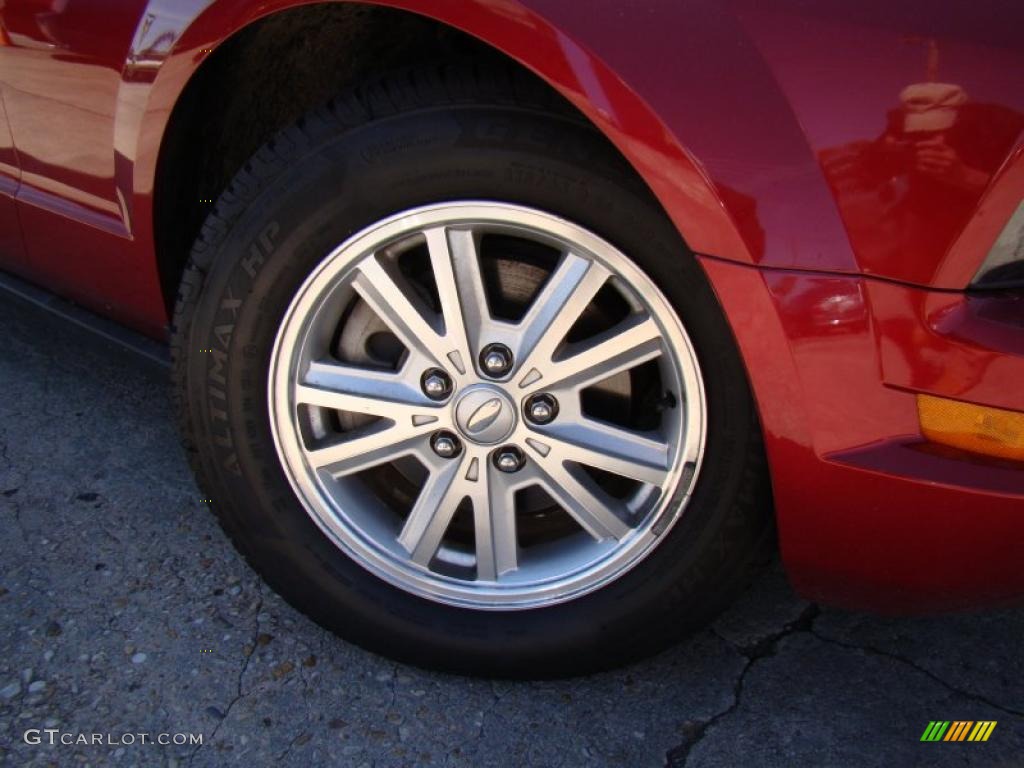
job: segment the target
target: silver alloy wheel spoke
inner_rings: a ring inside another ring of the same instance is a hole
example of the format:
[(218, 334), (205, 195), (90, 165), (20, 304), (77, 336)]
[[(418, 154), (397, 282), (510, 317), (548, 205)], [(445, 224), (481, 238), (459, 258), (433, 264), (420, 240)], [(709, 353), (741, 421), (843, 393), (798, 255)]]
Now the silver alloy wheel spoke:
[(591, 419), (582, 418), (574, 421), (561, 421), (543, 430), (541, 440), (549, 446), (554, 453), (564, 459), (646, 483), (660, 485), (669, 469), (670, 451), (669, 445), (634, 431), (621, 428)]
[(458, 353), (459, 373), (465, 373), (474, 366), (471, 348), (479, 349), (478, 334), (490, 321), (478, 259), (475, 238), (471, 230), (436, 227), (424, 231), (443, 315), (446, 332), (454, 351)]
[(459, 504), (468, 492), (464, 478), (465, 471), (468, 461), (448, 461), (447, 463), (436, 465), (424, 485), (397, 539), (414, 562), (424, 567), (428, 566), (438, 549)]
[(344, 433), (341, 440), (309, 451), (312, 466), (338, 478), (414, 453), (438, 419), (438, 407), (397, 374), (335, 363), (313, 361), (309, 365), (304, 381), (295, 385), (295, 398), (297, 403), (351, 413), (380, 417), (385, 421), (351, 435)]
[(506, 474), (499, 471), (488, 462), (483, 462), (471, 495), (474, 518), (477, 580), (497, 581), (502, 575), (516, 570), (518, 558), (516, 523), (514, 504), (514, 488), (510, 483)]
[(585, 342), (579, 342), (568, 350), (568, 356), (561, 358), (547, 366), (547, 372), (541, 383), (545, 388), (560, 387), (579, 389), (598, 382), (660, 356), (662, 352), (662, 338), (657, 326), (651, 318), (634, 315), (607, 332)]
[[(300, 288), (286, 314), (272, 354), (269, 401), (274, 439), (287, 477), (313, 520), (343, 551), (387, 581), (424, 598), (476, 609), (530, 608), (564, 601), (604, 585), (644, 558), (663, 532), (681, 515), (691, 488), (676, 489), (687, 463), (699, 468), (705, 429), (704, 394), (694, 351), (674, 312), (655, 285), (613, 246), (565, 220), (509, 203), (441, 203), (401, 214), (368, 227), (332, 252)], [(535, 242), (551, 253), (551, 269), (518, 322), (492, 315), (481, 250), (514, 238)], [(354, 297), (361, 299), (405, 349), (391, 370), (340, 359), (332, 346)], [(645, 431), (594, 416), (584, 406), (587, 388), (617, 387), (617, 396), (640, 397), (635, 375), (672, 394), (673, 406), (659, 412), (656, 429)], [(619, 293), (630, 314), (606, 330), (569, 343), (569, 333), (579, 336), (608, 297), (608, 287)], [(489, 345), (510, 355), (513, 367), (504, 377), (479, 371), (481, 350)], [(552, 417), (531, 421), (522, 414), (530, 397), (542, 395), (555, 405)], [(428, 261), (400, 262), (403, 253), (424, 246)], [(395, 482), (411, 484), (400, 492), (404, 512), (394, 507)], [(437, 394), (437, 376), (445, 382), (445, 392)]]
[(622, 518), (624, 505), (601, 489), (589, 478), (573, 472), (559, 458), (545, 463), (539, 472), (538, 483), (586, 531), (596, 540), (611, 539), (619, 540), (625, 538), (631, 529)]
[(440, 367), (444, 367), (446, 345), (444, 335), (425, 318), (425, 309), (419, 306), (398, 284), (376, 255), (369, 255), (359, 264), (351, 285), (354, 289), (410, 351)]
[(422, 435), (393, 424), (382, 428), (375, 429), (364, 434), (324, 446), (308, 450), (309, 461), (314, 468), (321, 470), (334, 477), (341, 477), (359, 472), (418, 452), (424, 439)]
[(296, 386), (296, 401), (300, 403), (373, 416), (387, 417), (397, 421), (412, 421), (420, 417), (437, 416), (431, 413), (438, 410), (438, 405), (425, 397), (417, 384), (408, 382), (408, 378), (395, 373), (330, 362), (315, 361), (310, 363), (306, 378)]
[(519, 367), (521, 371), (528, 372), (549, 364), (556, 349), (607, 280), (610, 274), (604, 266), (594, 261), (582, 258), (572, 253), (566, 253), (521, 323), (521, 341), (517, 356), (521, 361)]

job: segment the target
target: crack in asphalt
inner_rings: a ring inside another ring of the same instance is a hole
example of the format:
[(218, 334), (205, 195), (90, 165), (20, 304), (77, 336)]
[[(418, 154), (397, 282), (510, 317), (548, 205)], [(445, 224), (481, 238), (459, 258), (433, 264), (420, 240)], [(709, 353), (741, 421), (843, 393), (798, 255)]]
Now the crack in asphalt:
[[(305, 720), (301, 723), (297, 733), (292, 737), (284, 751), (278, 756), (276, 761), (281, 763), (290, 755), (294, 747), (305, 745), (312, 737), (308, 725), (316, 720), (313, 716), (309, 703), (311, 698), (310, 693), (313, 689), (310, 683), (310, 677), (316, 674), (312, 670), (308, 671), (304, 670), (305, 664), (300, 661), (296, 677), (300, 682), (304, 692), (302, 700), (306, 714)], [(308, 645), (303, 645), (303, 650), (297, 655), (301, 658), (313, 655), (313, 648)]]
[(984, 696), (958, 687), (944, 680), (933, 672), (919, 665), (911, 659), (900, 654), (888, 651), (869, 645), (862, 645), (824, 636), (812, 627), (808, 630), (814, 637), (823, 642), (849, 650), (856, 650), (872, 655), (884, 657), (907, 665), (926, 676), (951, 692), (968, 699), (989, 706), (1016, 718), (1024, 718), (1024, 711), (1003, 705)]
[[(8, 452), (8, 442), (6, 436), (6, 429), (3, 433), (3, 437), (0, 441), (0, 458), (13, 472), (13, 463), (10, 458)], [(2, 415), (6, 418), (10, 415), (6, 412)]]
[(27, 546), (30, 542), (30, 538), (28, 533), (21, 518), (21, 507), (19, 502), (11, 498), (6, 501), (10, 506), (12, 514), (11, 517), (22, 538)]
[(9, 442), (6, 429), (0, 431), (0, 457), (15, 484), (8, 488), (2, 489), (3, 495), (12, 510), (12, 517), (25, 542), (29, 543), (29, 537), (21, 518), (21, 502), (13, 497), (21, 490), (25, 483), (24, 473), (18, 470), (9, 455)]
[(687, 765), (692, 750), (703, 740), (710, 728), (734, 713), (740, 706), (745, 679), (755, 664), (761, 660), (775, 655), (782, 640), (795, 634), (807, 633), (821, 642), (848, 650), (886, 658), (899, 663), (905, 664), (956, 695), (985, 705), (1017, 718), (1024, 718), (1024, 712), (999, 703), (983, 695), (959, 688), (905, 656), (869, 645), (862, 645), (844, 641), (824, 635), (813, 626), (821, 611), (819, 605), (811, 604), (793, 621), (785, 625), (782, 629), (746, 646), (739, 646), (712, 629), (715, 634), (748, 660), (733, 683), (733, 702), (725, 709), (698, 723), (684, 741), (666, 751), (664, 764), (665, 768), (682, 768)]
[(733, 701), (727, 708), (698, 724), (682, 743), (668, 750), (665, 755), (664, 768), (682, 768), (687, 765), (691, 752), (703, 739), (710, 728), (736, 711), (741, 702), (745, 678), (755, 664), (761, 660), (775, 655), (782, 640), (794, 634), (812, 631), (813, 623), (821, 611), (816, 604), (809, 604), (795, 620), (784, 625), (782, 629), (746, 646), (738, 646), (712, 630), (719, 637), (731, 647), (747, 659), (747, 663), (742, 668), (733, 685)]
[[(250, 652), (245, 655), (238, 674), (236, 693), (234, 697), (227, 705), (221, 717), (211, 733), (208, 743), (213, 744), (220, 729), (228, 719), (233, 708), (239, 701), (247, 695), (243, 690), (243, 683), (245, 674), (257, 649), (257, 639), (260, 630), (259, 617), (264, 601), (263, 580), (259, 579), (257, 583), (258, 587), (258, 600), (253, 612), (253, 630), (251, 640), (248, 646)], [(198, 754), (208, 742), (204, 739), (193, 751), (189, 757), (188, 765), (191, 768)]]
[(291, 752), (297, 741), (301, 738), (306, 735), (307, 731), (301, 728), (300, 732), (293, 737), (286, 748), (277, 758), (277, 762), (283, 762), (285, 759)]
[(497, 691), (494, 680), (490, 681), (491, 696), (491, 700), (489, 704), (485, 709), (481, 710), (480, 717), (480, 723), (474, 740), (481, 740), (485, 730), (487, 718), (495, 709), (500, 703), (503, 695)]

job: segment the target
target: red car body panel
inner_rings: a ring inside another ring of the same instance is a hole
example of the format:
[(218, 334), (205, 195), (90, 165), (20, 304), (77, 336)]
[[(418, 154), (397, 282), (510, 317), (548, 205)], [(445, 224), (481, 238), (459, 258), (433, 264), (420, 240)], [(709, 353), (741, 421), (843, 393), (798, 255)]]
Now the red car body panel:
[(1012, 385), (1024, 371), (1024, 301), (1005, 300), (1016, 317), (1015, 348), (1000, 348), (1014, 326), (985, 320), (985, 301), (956, 293), (923, 290), (869, 278), (760, 270), (707, 258), (702, 261), (728, 314), (741, 347), (757, 397), (769, 455), (782, 554), (793, 585), (804, 595), (850, 606), (900, 613), (1013, 600), (1024, 593), (1024, 472), (1019, 465), (978, 460), (928, 444), (921, 438), (914, 392), (924, 392), (1024, 411), (1024, 388)]
[[(804, 594), (853, 606), (904, 611), (963, 606), (1024, 596), (1024, 471), (1018, 466), (937, 450), (921, 438), (914, 393), (926, 393), (1024, 412), (1024, 306), (1012, 297), (977, 297), (963, 292), (1024, 193), (1024, 49), (1019, 40), (1024, 6), (995, 2), (788, 0), (771, 4), (701, 0), (631, 5), (561, 0), (387, 0), (384, 4), (422, 14), (478, 37), (533, 70), (575, 104), (617, 147), (643, 177), (702, 263), (733, 327), (758, 404), (771, 468), (783, 559), (794, 583)], [(212, 49), (258, 18), (304, 3), (293, 0), (120, 0), (8, 0), (0, 16), (0, 196), (0, 265), (158, 338), (167, 325), (153, 242), (153, 192), (160, 151), (173, 107)]]

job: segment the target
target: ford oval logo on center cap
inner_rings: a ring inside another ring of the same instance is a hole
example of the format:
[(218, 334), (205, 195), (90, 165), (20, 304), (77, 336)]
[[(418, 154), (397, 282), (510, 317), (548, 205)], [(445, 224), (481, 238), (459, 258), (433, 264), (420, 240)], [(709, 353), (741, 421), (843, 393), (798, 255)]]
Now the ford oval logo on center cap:
[(502, 403), (499, 398), (493, 397), (482, 404), (470, 415), (467, 421), (466, 427), (469, 432), (475, 434), (487, 429), (497, 419), (501, 412), (502, 408)]
[(495, 387), (483, 385), (470, 386), (456, 401), (454, 411), (455, 423), (465, 437), (478, 444), (494, 444), (506, 438), (514, 429), (517, 419), (516, 406), (510, 398)]

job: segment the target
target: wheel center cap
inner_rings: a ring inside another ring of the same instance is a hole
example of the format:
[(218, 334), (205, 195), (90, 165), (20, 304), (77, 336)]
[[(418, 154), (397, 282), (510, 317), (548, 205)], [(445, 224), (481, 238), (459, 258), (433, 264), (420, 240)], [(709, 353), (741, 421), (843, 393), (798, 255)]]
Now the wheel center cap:
[(455, 421), (459, 429), (467, 439), (478, 443), (491, 444), (502, 441), (510, 434), (516, 423), (516, 409), (511, 399), (503, 391), (484, 385), (480, 385), (466, 390), (458, 399), (455, 405)]

